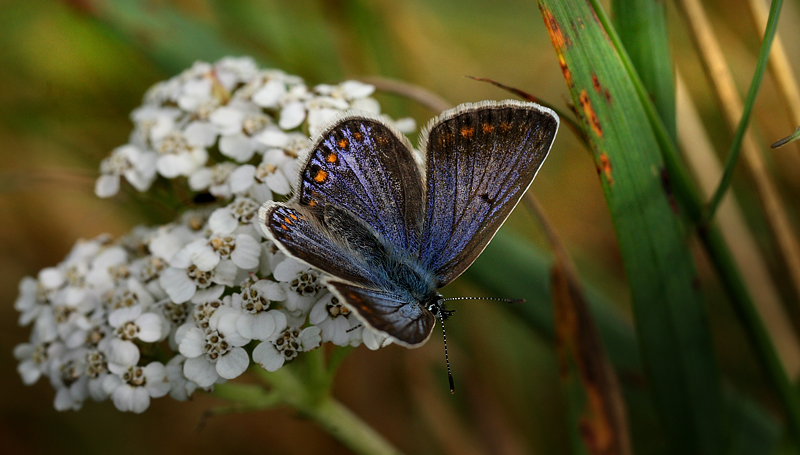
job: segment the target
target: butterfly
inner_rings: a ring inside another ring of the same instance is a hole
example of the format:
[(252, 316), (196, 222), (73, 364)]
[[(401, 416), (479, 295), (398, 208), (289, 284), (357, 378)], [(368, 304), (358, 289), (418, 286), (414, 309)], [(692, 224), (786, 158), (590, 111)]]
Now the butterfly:
[(259, 210), (260, 227), (282, 252), (330, 275), (324, 281), (333, 294), (353, 312), (361, 323), (407, 348), (419, 347), (429, 339), (437, 317), (444, 321), (451, 312), (445, 309), (439, 289), (452, 282), (477, 259), (529, 187), (551, 148), (560, 120), (553, 111), (537, 104), (507, 100), (464, 104), (440, 114), (423, 129), (418, 144), (425, 157), (418, 157), (407, 138), (379, 117), (350, 110), (324, 130), (314, 142), (301, 169), (294, 196), (286, 202), (267, 201)]

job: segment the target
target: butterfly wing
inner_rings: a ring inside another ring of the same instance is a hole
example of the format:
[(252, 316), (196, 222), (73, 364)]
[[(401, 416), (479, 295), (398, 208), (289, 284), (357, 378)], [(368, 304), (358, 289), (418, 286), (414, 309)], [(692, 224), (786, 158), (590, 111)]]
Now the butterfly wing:
[(401, 134), (382, 121), (359, 113), (350, 113), (326, 130), (315, 143), (302, 170), (295, 203), (301, 206), (336, 206), (345, 209), (365, 222), (398, 252), (416, 254), (419, 250), (419, 241), (423, 218), (423, 186), (419, 167), (414, 160), (408, 140)]
[(338, 298), (354, 311), (358, 318), (366, 325), (390, 337), (397, 343), (410, 348), (418, 347), (425, 343), (431, 335), (435, 320), (434, 315), (415, 300), (402, 297), (397, 293), (365, 288), (334, 279), (329, 279), (325, 282)]
[(532, 103), (505, 101), (463, 105), (444, 113), (429, 124), (422, 136), (421, 146), (427, 152), (427, 174), (426, 211), (420, 257), (423, 267), (434, 272), (440, 287), (450, 283), (474, 262), (504, 222), (530, 185), (548, 153), (557, 131), (559, 119), (551, 110)]
[[(378, 258), (385, 256), (385, 249), (375, 236), (363, 222), (354, 218), (348, 211), (339, 209), (333, 206), (321, 207), (306, 207), (267, 201), (259, 211), (260, 223), (268, 237), (275, 242), (283, 252), (339, 278), (363, 285), (372, 286), (383, 279), (378, 275), (379, 270), (370, 265)], [(347, 229), (348, 237), (354, 239), (351, 243), (340, 235), (343, 229)]]

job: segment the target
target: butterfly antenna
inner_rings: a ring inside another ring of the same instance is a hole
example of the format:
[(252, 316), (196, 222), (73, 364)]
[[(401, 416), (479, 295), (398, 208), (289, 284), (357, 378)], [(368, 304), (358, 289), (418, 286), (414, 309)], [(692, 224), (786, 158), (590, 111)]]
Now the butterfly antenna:
[(453, 376), (451, 370), (449, 359), (446, 338), (446, 334), (444, 324), (445, 317), (443, 317), (441, 310), (438, 314), (442, 325), (443, 338), (444, 342), (444, 349), (447, 369), (448, 377), (450, 388), (451, 394), (454, 394), (455, 390), (454, 389), (454, 381)]
[(453, 298), (442, 299), (441, 301), (467, 300), (484, 300), (499, 301), (509, 303), (524, 303), (526, 299), (507, 299), (503, 298), (481, 297), (457, 297)]

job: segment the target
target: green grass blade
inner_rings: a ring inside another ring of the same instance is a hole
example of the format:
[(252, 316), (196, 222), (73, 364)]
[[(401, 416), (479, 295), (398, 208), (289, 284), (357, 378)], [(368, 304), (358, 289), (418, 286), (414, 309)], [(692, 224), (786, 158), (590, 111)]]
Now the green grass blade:
[(746, 99), (743, 112), (732, 142), (730, 150), (725, 162), (722, 179), (709, 204), (704, 218), (707, 222), (712, 219), (725, 193), (730, 185), (733, 175), (733, 171), (736, 165), (753, 106), (762, 80), (767, 67), (767, 61), (772, 42), (775, 36), (783, 0), (772, 0), (767, 25), (759, 54), (755, 72)]
[(677, 142), (675, 83), (671, 54), (669, 45), (666, 14), (665, 2), (653, 0), (612, 0), (612, 8), (614, 15), (614, 25), (626, 50), (672, 139)]
[(695, 267), (685, 239), (685, 230), (672, 199), (662, 180), (664, 165), (657, 140), (641, 103), (620, 57), (589, 3), (548, 0), (539, 0), (540, 8), (585, 130), (591, 142), (606, 198), (615, 226), (627, 277), (630, 286), (643, 360), (658, 412), (672, 450), (678, 453), (720, 454), (723, 449), (723, 405), (720, 383), (703, 305), (697, 288)]

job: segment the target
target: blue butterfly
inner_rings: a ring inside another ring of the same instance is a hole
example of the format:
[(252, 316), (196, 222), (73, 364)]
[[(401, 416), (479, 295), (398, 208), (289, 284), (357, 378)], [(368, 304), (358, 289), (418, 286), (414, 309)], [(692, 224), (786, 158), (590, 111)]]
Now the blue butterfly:
[(429, 339), (437, 317), (443, 320), (450, 314), (437, 290), (453, 281), (469, 267), (482, 252), (529, 187), (551, 148), (560, 120), (552, 110), (535, 104), (508, 100), (461, 105), (432, 120), (420, 135), (420, 150), (425, 151), (424, 166), (420, 166), (408, 139), (381, 119), (361, 112), (348, 112), (319, 135), (305, 160), (293, 198), (285, 203), (269, 201), (259, 209), (260, 227), (281, 251), (332, 276), (326, 279), (327, 286), (366, 326), (409, 348), (419, 347)]

